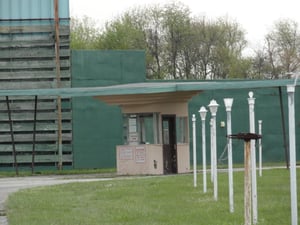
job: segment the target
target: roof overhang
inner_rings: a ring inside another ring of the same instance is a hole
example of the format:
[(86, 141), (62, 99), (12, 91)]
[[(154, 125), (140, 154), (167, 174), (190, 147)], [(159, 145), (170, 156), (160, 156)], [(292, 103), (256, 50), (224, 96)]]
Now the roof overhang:
[[(294, 84), (294, 80), (260, 80), (254, 81), (250, 80), (236, 81), (205, 81), (183, 82), (152, 82), (136, 83), (116, 85), (101, 87), (66, 88), (38, 89), (10, 90), (0, 90), (0, 96), (50, 96), (73, 97), (78, 97), (91, 96), (113, 105), (140, 104), (148, 104), (154, 102), (158, 102), (162, 103), (167, 102), (180, 102), (189, 100), (192, 96), (196, 95), (202, 91), (211, 90), (245, 89), (280, 87)], [(300, 80), (295, 85), (300, 86)]]
[(183, 102), (187, 102), (194, 96), (200, 93), (202, 91), (177, 91), (173, 92), (162, 92), (158, 93), (140, 94), (130, 94), (116, 95), (100, 96), (96, 96), (96, 98), (101, 100), (108, 104), (113, 105), (125, 106), (132, 105), (140, 105), (155, 104), (174, 103)]

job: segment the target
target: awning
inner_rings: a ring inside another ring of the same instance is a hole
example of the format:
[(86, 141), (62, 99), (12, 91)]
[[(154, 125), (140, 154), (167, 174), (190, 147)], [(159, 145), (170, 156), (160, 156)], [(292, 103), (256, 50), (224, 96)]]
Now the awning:
[[(0, 96), (50, 96), (73, 97), (78, 97), (91, 96), (115, 105), (130, 103), (132, 101), (139, 101), (150, 102), (154, 100), (163, 102), (167, 99), (170, 101), (188, 100), (193, 96), (203, 91), (210, 90), (247, 89), (275, 87), (281, 87), (293, 84), (295, 80), (258, 80), (254, 81), (250, 80), (236, 81), (223, 81), (215, 81), (173, 82), (164, 81), (158, 82), (148, 82), (124, 84), (101, 87), (92, 87), (70, 88), (36, 89), (12, 90), (0, 90)], [(300, 86), (300, 81), (298, 81), (296, 86)]]

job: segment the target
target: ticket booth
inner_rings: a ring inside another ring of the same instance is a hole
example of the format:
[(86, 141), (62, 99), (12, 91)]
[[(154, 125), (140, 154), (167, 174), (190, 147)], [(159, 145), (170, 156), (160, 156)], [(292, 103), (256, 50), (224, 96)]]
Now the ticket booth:
[(131, 94), (119, 96), (101, 96), (101, 100), (111, 104), (119, 105), (121, 107), (123, 116), (123, 144), (116, 147), (117, 172), (119, 175), (156, 174), (168, 174), (185, 173), (190, 172), (189, 130), (188, 127), (188, 109), (187, 102), (192, 96), (200, 92), (190, 91), (188, 92), (175, 92), (148, 94)]

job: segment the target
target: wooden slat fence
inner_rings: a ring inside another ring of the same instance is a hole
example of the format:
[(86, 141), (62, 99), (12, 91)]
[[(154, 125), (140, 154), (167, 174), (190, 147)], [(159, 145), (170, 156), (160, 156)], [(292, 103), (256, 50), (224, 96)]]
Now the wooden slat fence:
[[(34, 159), (35, 166), (56, 168), (58, 161), (58, 128), (56, 96), (38, 97), (35, 109), (35, 97), (27, 97), (23, 96), (9, 97), (9, 105), (12, 124), (12, 132), (9, 120), (6, 99), (6, 95), (0, 98), (0, 169), (5, 168), (14, 167), (13, 145), (12, 144), (11, 132), (13, 133), (16, 155), (16, 160), (19, 167), (32, 167), (32, 160)], [(50, 88), (57, 88), (56, 73), (55, 47), (55, 30), (54, 25), (34, 26), (2, 26), (0, 21), (0, 90), (21, 89)], [(72, 139), (72, 104), (70, 98), (62, 98), (62, 122), (63, 154), (63, 165), (70, 166), (73, 162)], [(70, 35), (69, 26), (62, 25), (60, 28), (60, 55), (61, 87), (71, 87), (70, 58)], [(35, 110), (36, 110), (36, 121), (34, 121)], [(32, 157), (33, 150), (34, 145), (34, 157)]]

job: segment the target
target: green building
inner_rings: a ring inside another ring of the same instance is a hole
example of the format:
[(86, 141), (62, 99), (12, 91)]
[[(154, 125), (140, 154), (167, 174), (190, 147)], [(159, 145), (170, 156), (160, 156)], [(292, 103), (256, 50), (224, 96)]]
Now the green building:
[[(202, 88), (206, 89), (191, 99), (188, 104), (189, 122), (191, 127), (191, 115), (196, 113), (197, 121), (197, 133), (198, 159), (201, 163), (201, 142), (200, 117), (198, 112), (201, 106), (207, 106), (212, 98), (220, 104), (217, 115), (217, 149), (220, 162), (226, 164), (226, 127), (220, 124), (226, 121), (226, 114), (223, 99), (227, 97), (234, 98), (232, 109), (232, 133), (249, 132), (249, 119), (248, 92), (253, 91), (256, 99), (255, 108), (256, 129), (258, 133), (258, 120), (263, 120), (263, 162), (286, 162), (286, 148), (288, 144), (284, 141), (288, 138), (287, 97), (285, 85), (294, 81), (282, 80), (272, 81), (252, 81), (251, 85), (243, 85), (248, 81), (202, 81)], [(89, 168), (116, 167), (116, 145), (123, 144), (123, 117), (119, 107), (108, 105), (95, 99), (79, 98), (72, 99), (73, 113), (73, 138), (74, 168)], [(144, 53), (140, 51), (72, 51), (72, 87), (103, 86), (128, 83), (154, 82), (145, 80), (145, 68)], [(243, 163), (243, 141), (233, 140), (233, 163)], [(300, 117), (296, 117), (296, 126), (297, 140), (299, 140)], [(162, 86), (172, 81), (154, 81)], [(296, 96), (296, 113), (299, 108), (299, 100)], [(209, 134), (209, 123), (207, 122), (207, 133)], [(208, 135), (206, 143), (210, 143)], [(190, 144), (191, 142), (191, 129), (190, 130)], [(208, 145), (208, 151), (208, 158), (210, 157)], [(190, 81), (196, 83), (200, 81)]]
[[(236, 81), (146, 81), (145, 58), (144, 51), (70, 51), (69, 0), (59, 0), (59, 10), (56, 16), (52, 0), (18, 0), (14, 1), (0, 0), (0, 152), (0, 167), (3, 171), (17, 168), (41, 170), (54, 169), (62, 165), (64, 169), (96, 168), (109, 168), (116, 167), (116, 146), (125, 144), (127, 136), (124, 128), (131, 115), (124, 115), (118, 105), (108, 105), (104, 100), (110, 96), (122, 95), (146, 96), (145, 105), (149, 103), (149, 94), (165, 94), (174, 102), (178, 97), (188, 101), (187, 115), (184, 119), (176, 117), (177, 140), (192, 144), (191, 121), (192, 113), (197, 117), (197, 131), (198, 161), (201, 162), (201, 140), (199, 108), (208, 105), (211, 99), (215, 99), (220, 105), (217, 115), (217, 147), (220, 163), (226, 163), (226, 122), (226, 116), (223, 98), (228, 97), (234, 98), (232, 110), (232, 133), (249, 132), (248, 92), (253, 91), (256, 99), (255, 110), (255, 119), (263, 121), (263, 162), (285, 162), (287, 158), (288, 120), (286, 85), (292, 83), (292, 80)], [(138, 115), (147, 134), (140, 137), (141, 141), (147, 136), (154, 144), (160, 141), (152, 131), (154, 127), (164, 129), (151, 123), (158, 114), (154, 111), (152, 115)], [(243, 142), (233, 140), (233, 151), (234, 163), (243, 163)], [(296, 110), (296, 141), (300, 142), (300, 119), (298, 115), (300, 105), (298, 81), (295, 101)], [(209, 132), (209, 114), (206, 121), (207, 135)], [(183, 127), (189, 127), (186, 136)], [(209, 134), (206, 143), (210, 143)], [(209, 148), (206, 156), (210, 157)], [(142, 98), (138, 97), (141, 105)]]

